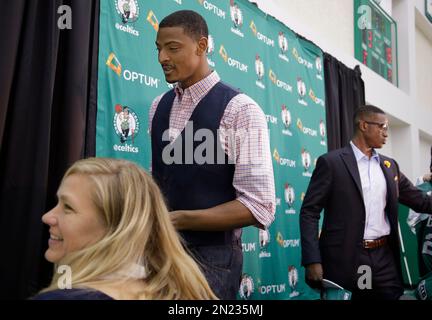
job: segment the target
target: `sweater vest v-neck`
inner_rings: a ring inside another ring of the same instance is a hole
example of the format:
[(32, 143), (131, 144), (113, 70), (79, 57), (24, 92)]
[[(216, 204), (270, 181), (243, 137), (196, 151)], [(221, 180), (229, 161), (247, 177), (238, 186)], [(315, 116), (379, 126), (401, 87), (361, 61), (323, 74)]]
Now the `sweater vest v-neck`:
[[(222, 118), (228, 103), (240, 92), (219, 81), (196, 106), (190, 118), (186, 127), (176, 139), (170, 144), (168, 131), (170, 115), (175, 95), (174, 90), (167, 92), (159, 102), (152, 123), (151, 139), (152, 143), (152, 174), (159, 186), (164, 196), (170, 211), (207, 209), (236, 199), (236, 192), (233, 186), (233, 180), (235, 165), (231, 163), (220, 142), (218, 131)], [(180, 233), (188, 245), (217, 245), (230, 244), (233, 240), (233, 230), (228, 231), (184, 231)]]

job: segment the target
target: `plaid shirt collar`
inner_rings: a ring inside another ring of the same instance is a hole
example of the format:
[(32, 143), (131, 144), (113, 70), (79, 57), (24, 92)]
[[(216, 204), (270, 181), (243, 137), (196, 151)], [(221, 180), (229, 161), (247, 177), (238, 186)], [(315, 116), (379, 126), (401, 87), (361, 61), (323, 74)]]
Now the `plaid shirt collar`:
[(186, 96), (190, 96), (191, 99), (194, 104), (198, 103), (210, 90), (210, 89), (220, 81), (220, 77), (216, 71), (212, 71), (209, 75), (186, 89), (182, 89), (178, 82), (175, 86), (175, 93), (178, 99), (181, 100)]

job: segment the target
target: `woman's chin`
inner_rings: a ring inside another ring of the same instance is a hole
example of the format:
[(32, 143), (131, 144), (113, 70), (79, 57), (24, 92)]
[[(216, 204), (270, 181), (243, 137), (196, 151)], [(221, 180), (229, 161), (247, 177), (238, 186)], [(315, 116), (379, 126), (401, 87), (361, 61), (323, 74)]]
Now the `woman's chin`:
[(45, 253), (45, 259), (50, 262), (55, 264), (59, 262), (61, 258), (57, 256), (59, 255), (55, 253), (51, 251), (53, 250), (48, 249)]

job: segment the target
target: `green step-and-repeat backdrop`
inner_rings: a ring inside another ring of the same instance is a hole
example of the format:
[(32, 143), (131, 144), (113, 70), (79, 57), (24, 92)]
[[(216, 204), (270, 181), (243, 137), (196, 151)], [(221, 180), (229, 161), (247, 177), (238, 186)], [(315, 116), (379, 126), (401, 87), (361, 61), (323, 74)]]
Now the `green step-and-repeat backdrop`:
[(317, 46), (297, 36), (293, 31), (246, 0), (101, 0), (100, 29), (96, 156), (123, 158), (137, 162), (148, 169), (151, 157), (150, 138), (148, 132), (148, 111), (154, 98), (169, 89), (158, 61), (155, 40), (160, 21), (167, 15), (177, 10), (188, 9), (194, 10), (204, 16), (209, 26), (208, 64), (221, 75), (222, 80), (238, 88), (258, 102), (266, 116), (270, 133), (277, 202), (275, 222), (265, 231), (253, 227), (245, 228), (243, 234), (244, 265), (242, 283), (238, 293), (240, 299), (316, 299), (320, 297), (304, 283), (304, 270), (301, 266), (301, 255), (299, 225), (299, 215), (300, 207), (318, 157), (327, 151), (325, 104), (325, 94), (322, 52)]

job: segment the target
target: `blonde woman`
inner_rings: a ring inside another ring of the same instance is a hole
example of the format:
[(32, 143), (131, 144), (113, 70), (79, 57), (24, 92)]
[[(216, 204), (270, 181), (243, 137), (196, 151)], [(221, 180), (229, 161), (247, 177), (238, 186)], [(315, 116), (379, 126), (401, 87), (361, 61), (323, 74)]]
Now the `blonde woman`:
[[(89, 158), (75, 163), (66, 173), (57, 192), (58, 204), (41, 218), (50, 228), (49, 247), (45, 254), (46, 259), (56, 265), (56, 269), (62, 265), (62, 273), (55, 272), (50, 286), (37, 295), (33, 299), (216, 299), (199, 267), (185, 251), (173, 226), (159, 189), (148, 174), (138, 166), (128, 161), (102, 158)], [(71, 289), (59, 289), (68, 285), (65, 270), (69, 270)]]

